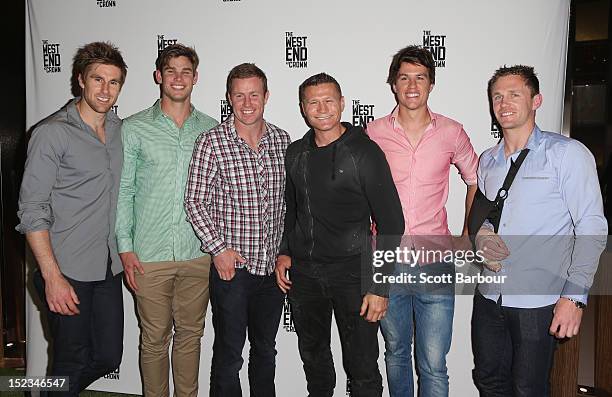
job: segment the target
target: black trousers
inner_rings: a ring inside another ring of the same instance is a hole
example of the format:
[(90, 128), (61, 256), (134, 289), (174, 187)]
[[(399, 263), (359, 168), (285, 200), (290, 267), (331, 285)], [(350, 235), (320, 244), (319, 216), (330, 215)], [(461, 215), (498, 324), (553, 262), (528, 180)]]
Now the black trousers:
[(382, 395), (382, 381), (377, 362), (379, 354), (377, 333), (379, 324), (366, 322), (359, 314), (362, 302), (360, 263), (329, 264), (294, 263), (290, 271), (292, 286), (289, 292), (289, 299), (298, 340), (298, 346), (306, 377), (309, 397), (333, 397), (336, 380), (330, 344), (332, 311), (335, 316), (342, 348), (343, 367), (350, 381), (352, 397), (378, 397)]
[(548, 332), (552, 319), (554, 306), (529, 309), (506, 307), (484, 297), (477, 291), (474, 300), (472, 322), (472, 345), (475, 363), (475, 368), (473, 372), (474, 381), (482, 397), (548, 397), (550, 393), (549, 379), (557, 340)]
[(221, 280), (216, 268), (212, 264), (210, 280), (210, 296), (215, 334), (211, 372), (210, 397), (242, 397), (239, 373), (243, 363), (242, 352), (245, 343), (247, 332), (250, 345), (248, 370), (250, 397), (275, 397), (275, 383), (276, 337), (279, 326), (284, 294), (277, 286), (274, 274), (263, 276), (252, 275), (245, 269), (237, 269), (234, 277), (230, 281)]
[(70, 316), (54, 313), (49, 310), (45, 296), (45, 284), (39, 270), (34, 273), (34, 285), (46, 308), (52, 343), (52, 355), (51, 376), (68, 376), (69, 392), (48, 393), (55, 396), (76, 396), (97, 379), (117, 369), (121, 361), (123, 349), (123, 322), (124, 318), (122, 288), (122, 273), (113, 276), (109, 269), (105, 280), (90, 282), (77, 281), (66, 277), (67, 281), (71, 284), (80, 302), (78, 307), (80, 314)]

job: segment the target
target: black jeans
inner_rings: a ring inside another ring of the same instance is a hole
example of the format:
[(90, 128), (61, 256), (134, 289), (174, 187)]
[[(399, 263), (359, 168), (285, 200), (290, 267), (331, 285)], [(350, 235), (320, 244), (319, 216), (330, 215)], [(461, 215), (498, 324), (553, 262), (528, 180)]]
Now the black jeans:
[(475, 368), (473, 372), (474, 381), (482, 397), (548, 397), (550, 393), (549, 379), (557, 340), (548, 332), (553, 316), (553, 305), (539, 308), (528, 309), (505, 307), (484, 297), (477, 291), (474, 300), (472, 322), (472, 345), (475, 363)]
[(334, 395), (336, 379), (330, 344), (332, 310), (337, 323), (342, 349), (343, 366), (351, 385), (352, 397), (382, 396), (382, 381), (377, 362), (379, 354), (377, 333), (379, 324), (366, 322), (359, 314), (362, 301), (360, 267), (360, 263), (330, 264), (294, 263), (290, 271), (290, 276), (293, 284), (288, 294), (298, 340), (298, 346), (306, 377), (309, 397), (330, 397)]
[(46, 309), (52, 342), (53, 357), (50, 376), (69, 376), (69, 392), (48, 393), (52, 395), (75, 396), (96, 380), (118, 368), (121, 361), (123, 349), (123, 325), (124, 318), (122, 288), (122, 273), (113, 276), (109, 269), (105, 280), (90, 282), (83, 282), (64, 277), (72, 286), (80, 302), (78, 306), (80, 314), (68, 316), (51, 312), (48, 307), (45, 295), (45, 283), (39, 270), (35, 271), (33, 279), (35, 287)]
[(258, 276), (250, 274), (246, 269), (237, 269), (234, 277), (228, 281), (221, 280), (215, 266), (211, 265), (210, 298), (213, 316), (213, 324), (215, 332), (211, 373), (210, 397), (242, 397), (239, 375), (243, 362), (242, 353), (247, 332), (250, 345), (248, 369), (250, 392), (250, 397), (275, 397), (275, 362), (276, 356), (275, 341), (280, 321), (284, 296), (276, 283), (274, 274), (267, 276)]

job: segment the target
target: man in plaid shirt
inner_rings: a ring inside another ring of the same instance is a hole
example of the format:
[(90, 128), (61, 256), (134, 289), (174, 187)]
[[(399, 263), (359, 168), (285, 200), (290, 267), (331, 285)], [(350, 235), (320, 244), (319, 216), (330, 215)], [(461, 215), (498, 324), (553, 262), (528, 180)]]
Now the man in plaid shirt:
[(250, 345), (249, 381), (251, 395), (274, 396), (275, 340), (282, 309), (283, 295), (276, 285), (274, 269), (282, 234), (285, 210), (284, 194), (285, 182), (284, 158), (286, 149), (290, 142), (288, 133), (263, 119), (264, 108), (269, 95), (266, 76), (256, 65), (244, 63), (233, 68), (227, 78), (227, 97), (233, 109), (232, 116), (215, 128), (200, 135), (196, 143), (190, 166), (185, 196), (185, 207), (188, 218), (202, 243), (202, 250), (213, 255), (210, 280), (210, 295), (215, 333), (211, 374), (210, 396), (242, 397), (239, 374), (243, 362), (242, 351), (248, 329)]

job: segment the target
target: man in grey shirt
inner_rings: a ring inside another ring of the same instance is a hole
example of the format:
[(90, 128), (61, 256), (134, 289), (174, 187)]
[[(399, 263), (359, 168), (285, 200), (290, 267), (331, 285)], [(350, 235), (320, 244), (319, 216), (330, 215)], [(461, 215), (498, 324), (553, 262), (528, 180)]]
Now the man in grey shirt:
[(40, 123), (33, 132), (30, 141), (20, 194), (18, 215), (21, 221), (16, 230), (24, 233), (40, 268), (34, 275), (34, 284), (46, 305), (53, 345), (53, 358), (51, 375), (69, 377), (69, 395), (75, 396), (95, 380), (117, 368), (121, 362), (123, 338), (123, 309), (121, 275), (122, 266), (117, 253), (114, 229), (118, 187), (122, 164), (121, 121), (111, 110), (118, 97), (127, 72), (127, 67), (118, 49), (110, 43), (93, 42), (78, 49), (73, 60), (73, 76), (78, 80), (81, 96), (72, 100), (64, 107)]

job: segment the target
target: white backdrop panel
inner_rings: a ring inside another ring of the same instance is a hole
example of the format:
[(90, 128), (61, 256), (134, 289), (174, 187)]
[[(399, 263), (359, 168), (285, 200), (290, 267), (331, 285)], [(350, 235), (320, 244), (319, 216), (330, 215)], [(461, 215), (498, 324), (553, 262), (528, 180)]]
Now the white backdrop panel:
[[(161, 40), (175, 40), (195, 47), (201, 59), (200, 79), (193, 92), (193, 104), (208, 114), (220, 120), (227, 73), (237, 63), (254, 62), (266, 72), (269, 80), (270, 98), (266, 110), (266, 119), (288, 131), (293, 139), (300, 138), (307, 129), (298, 109), (297, 87), (308, 76), (323, 71), (334, 75), (341, 84), (346, 101), (344, 120), (353, 120), (353, 101), (373, 106), (372, 116), (376, 118), (389, 113), (396, 103), (385, 81), (391, 56), (400, 48), (409, 44), (422, 44), (429, 34), (442, 44), (432, 50), (444, 56), (436, 75), (436, 86), (430, 97), (431, 110), (454, 118), (463, 123), (478, 153), (497, 142), (492, 132), (485, 83), (499, 65), (521, 63), (533, 65), (539, 74), (544, 103), (536, 118), (543, 129), (559, 131), (561, 127), (565, 74), (569, 0), (550, 0), (545, 2), (488, 0), (452, 1), (380, 0), (376, 2), (340, 0), (267, 0), (209, 1), (185, 0), (172, 2), (157, 0), (65, 0), (59, 1), (29, 0), (26, 7), (27, 126), (31, 126), (70, 100), (71, 59), (77, 47), (95, 40), (112, 41), (121, 49), (129, 68), (126, 83), (117, 104), (117, 113), (123, 118), (151, 105), (160, 93), (153, 81), (154, 63)], [(477, 395), (471, 380), (472, 357), (469, 336), (471, 297), (459, 295), (456, 306), (453, 343), (448, 360), (451, 396)], [(93, 384), (91, 389), (141, 393), (138, 363), (138, 330), (131, 297), (127, 289), (124, 293), (126, 324), (124, 358), (119, 371)], [(295, 334), (280, 327), (278, 336), (277, 389), (280, 397), (292, 393), (305, 394), (305, 382), (298, 354)], [(44, 374), (47, 344), (42, 333), (38, 311), (28, 295), (28, 375)], [(462, 226), (464, 185), (453, 171), (448, 208), (450, 230), (458, 234)], [(200, 395), (207, 395), (213, 334), (209, 312), (202, 348), (200, 372)], [(306, 59), (291, 60), (307, 67), (288, 67), (286, 57), (287, 31), (305, 44)], [(333, 348), (338, 377), (336, 396), (345, 395), (345, 377), (341, 365), (339, 344), (335, 330)], [(245, 365), (242, 374), (244, 390), (248, 390)], [(384, 376), (383, 346), (381, 337), (381, 370)]]

